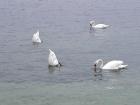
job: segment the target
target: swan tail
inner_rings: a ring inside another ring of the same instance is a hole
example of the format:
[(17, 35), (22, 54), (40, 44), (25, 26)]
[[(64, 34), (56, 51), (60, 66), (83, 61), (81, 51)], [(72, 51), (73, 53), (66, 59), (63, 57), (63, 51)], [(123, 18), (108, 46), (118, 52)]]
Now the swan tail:
[(107, 27), (110, 27), (110, 25), (107, 25)]
[(126, 69), (128, 65), (121, 65), (120, 64), (119, 69)]

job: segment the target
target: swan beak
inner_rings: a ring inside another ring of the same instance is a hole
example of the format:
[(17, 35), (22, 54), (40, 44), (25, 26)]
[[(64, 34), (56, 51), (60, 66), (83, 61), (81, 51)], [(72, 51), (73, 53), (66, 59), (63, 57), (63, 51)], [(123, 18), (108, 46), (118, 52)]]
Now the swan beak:
[(90, 27), (92, 27), (92, 24), (90, 22)]
[(93, 66), (96, 68), (97, 64), (96, 66), (96, 62)]

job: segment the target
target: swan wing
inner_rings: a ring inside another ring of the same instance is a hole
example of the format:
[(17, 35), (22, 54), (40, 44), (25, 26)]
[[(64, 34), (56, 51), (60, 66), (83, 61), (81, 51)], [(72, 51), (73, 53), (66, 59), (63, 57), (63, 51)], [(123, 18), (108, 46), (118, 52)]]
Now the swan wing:
[(103, 69), (120, 69), (119, 66), (120, 68), (123, 63), (123, 61), (118, 60), (114, 60), (109, 62), (103, 66)]
[(93, 24), (96, 22), (94, 21), (93, 20), (88, 23)]
[(92, 27), (96, 28), (106, 28), (110, 25), (102, 24), (98, 24)]

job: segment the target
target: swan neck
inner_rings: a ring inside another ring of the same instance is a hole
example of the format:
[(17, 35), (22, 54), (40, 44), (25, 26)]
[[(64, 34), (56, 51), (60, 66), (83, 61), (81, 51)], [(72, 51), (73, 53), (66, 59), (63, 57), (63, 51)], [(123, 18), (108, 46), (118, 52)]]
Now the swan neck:
[(90, 24), (90, 26), (94, 26), (95, 25), (95, 21), (91, 21)]
[(92, 26), (95, 26), (95, 23), (92, 23)]
[(103, 61), (104, 60), (100, 59), (101, 64), (100, 67), (101, 68), (103, 68)]

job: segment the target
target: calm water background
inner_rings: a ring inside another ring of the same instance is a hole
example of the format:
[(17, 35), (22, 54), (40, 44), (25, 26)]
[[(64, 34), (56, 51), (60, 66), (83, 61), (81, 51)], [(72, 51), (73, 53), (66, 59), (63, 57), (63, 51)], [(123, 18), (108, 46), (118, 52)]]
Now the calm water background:
[[(0, 104), (3, 105), (113, 105), (139, 105), (140, 103), (139, 96), (140, 98), (140, 64), (139, 66), (140, 58), (140, 44), (139, 46), (140, 38), (140, 1), (138, 0), (0, 0)], [(124, 70), (119, 72), (103, 71), (102, 75), (94, 76), (93, 68), (92, 65), (97, 58), (103, 58), (106, 62), (113, 59), (117, 59), (122, 60), (129, 65), (127, 70)], [(57, 68), (48, 69), (48, 60), (49, 48), (53, 50), (64, 66), (60, 70)], [(104, 30), (100, 30), (90, 31), (89, 26), (89, 20), (95, 20), (99, 23), (104, 23), (112, 26)], [(43, 43), (39, 45), (33, 45), (31, 41), (32, 35), (38, 30), (40, 30), (40, 36), (43, 41)]]

